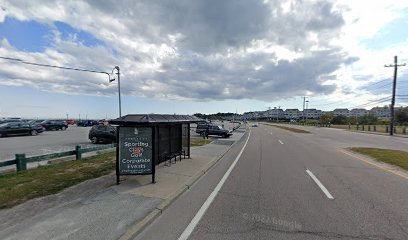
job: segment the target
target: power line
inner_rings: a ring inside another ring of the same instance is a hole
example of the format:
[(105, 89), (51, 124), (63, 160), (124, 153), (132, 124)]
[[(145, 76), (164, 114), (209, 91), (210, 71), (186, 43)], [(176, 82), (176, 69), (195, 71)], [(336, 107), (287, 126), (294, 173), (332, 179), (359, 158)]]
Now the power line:
[(391, 86), (392, 84), (392, 82), (387, 83), (385, 84), (372, 89), (370, 91), (382, 89), (385, 87)]
[(15, 58), (4, 57), (0, 56), (0, 59), (10, 60), (11, 61), (15, 61), (23, 64), (30, 65), (46, 67), (53, 68), (69, 70), (79, 71), (84, 72), (99, 73), (106, 74), (109, 76), (112, 74), (107, 72), (94, 70), (77, 68), (59, 66), (55, 65), (43, 64), (31, 62), (28, 62), (21, 59)]
[(387, 81), (389, 81), (389, 79), (385, 79), (380, 81), (364, 86), (362, 87), (365, 88), (376, 85), (377, 84)]
[(388, 101), (392, 98), (390, 96), (388, 97), (382, 98), (370, 101), (363, 104), (358, 105), (351, 108), (356, 108), (368, 106), (372, 104), (376, 104)]
[(110, 82), (111, 82), (115, 81), (115, 77), (111, 78), (112, 74), (114, 77), (114, 70), (118, 71), (117, 72), (118, 91), (119, 103), (119, 117), (121, 117), (121, 103), (120, 74), (120, 70), (118, 66), (116, 66), (113, 68), (111, 73), (100, 71), (87, 69), (68, 67), (58, 66), (56, 65), (44, 64), (32, 62), (25, 61), (21, 59), (0, 56), (0, 60), (1, 59), (12, 61), (15, 61), (23, 64), (30, 65), (45, 67), (61, 69), (68, 70), (84, 72), (95, 73), (105, 74), (108, 75), (109, 81)]

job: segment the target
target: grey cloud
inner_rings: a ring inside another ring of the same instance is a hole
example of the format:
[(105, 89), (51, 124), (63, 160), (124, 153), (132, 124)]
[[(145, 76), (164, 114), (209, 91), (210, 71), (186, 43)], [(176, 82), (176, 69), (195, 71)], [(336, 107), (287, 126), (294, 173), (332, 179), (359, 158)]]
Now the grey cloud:
[[(351, 64), (359, 59), (348, 55), (339, 47), (330, 45), (330, 41), (337, 35), (344, 22), (341, 12), (333, 11), (333, 4), (329, 1), (293, 1), (288, 12), (284, 10), (283, 1), (273, 0), (266, 4), (261, 1), (233, 0), (217, 1), (200, 0), (196, 1), (185, 0), (101, 1), (95, 0), (84, 3), (60, 1), (44, 1), (42, 5), (53, 6), (62, 6), (68, 15), (57, 19), (47, 19), (47, 12), (43, 13), (36, 3), (15, 1), (8, 3), (7, 7), (26, 15), (27, 18), (43, 22), (64, 21), (74, 27), (91, 33), (99, 39), (105, 42), (104, 46), (87, 47), (75, 42), (61, 41), (55, 43), (52, 50), (62, 54), (60, 59), (54, 58), (54, 54), (45, 54), (36, 58), (40, 63), (47, 59), (68, 66), (75, 66), (108, 71), (117, 64), (121, 67), (123, 74), (122, 86), (124, 94), (163, 98), (186, 98), (200, 101), (249, 98), (253, 99), (272, 100), (291, 97), (309, 92), (320, 94), (327, 94), (335, 91), (335, 86), (322, 84), (343, 64)], [(114, 84), (107, 85), (105, 77), (72, 72), (49, 70), (56, 76), (39, 80), (40, 75), (27, 76), (16, 72), (6, 72), (9, 80), (25, 79), (34, 86), (43, 90), (80, 94), (112, 95), (117, 92)], [(272, 46), (279, 46), (304, 55), (292, 61), (283, 59), (276, 53), (262, 51), (254, 53), (248, 51), (254, 41), (265, 41)], [(172, 50), (164, 55), (159, 49), (163, 45)], [(310, 33), (317, 35), (317, 41), (309, 37)], [(316, 47), (325, 51), (309, 51)], [(0, 66), (2, 79), (6, 75)], [(253, 66), (263, 66), (256, 71)], [(177, 40), (173, 42), (170, 36), (174, 36)], [(145, 66), (156, 65), (150, 69)], [(90, 18), (81, 18), (86, 15)]]
[[(336, 50), (314, 52), (308, 57), (290, 62), (285, 60), (281, 60), (276, 64), (269, 60), (275, 58), (275, 54), (248, 54), (244, 57), (239, 58), (227, 61), (223, 59), (214, 60), (210, 61), (203, 57), (198, 57), (194, 59), (185, 60), (184, 58), (172, 59), (172, 64), (167, 64), (167, 68), (165, 72), (139, 77), (149, 79), (158, 79), (166, 86), (165, 90), (161, 89), (158, 93), (150, 92), (148, 96), (156, 96), (164, 92), (173, 95), (178, 95), (187, 98), (205, 100), (215, 99), (219, 100), (226, 99), (240, 99), (244, 98), (268, 100), (275, 100), (281, 98), (289, 98), (299, 95), (303, 95), (307, 92), (328, 94), (335, 90), (335, 85), (322, 85), (322, 82), (328, 77), (332, 77), (331, 73), (339, 67), (344, 62), (344, 55), (337, 52)], [(184, 65), (192, 60), (197, 69), (192, 68), (188, 68), (184, 71), (179, 71), (179, 67)], [(256, 71), (250, 63), (259, 62), (266, 63), (261, 70)], [(128, 87), (137, 91), (142, 91), (140, 85), (129, 86)], [(232, 68), (227, 65), (235, 66)]]

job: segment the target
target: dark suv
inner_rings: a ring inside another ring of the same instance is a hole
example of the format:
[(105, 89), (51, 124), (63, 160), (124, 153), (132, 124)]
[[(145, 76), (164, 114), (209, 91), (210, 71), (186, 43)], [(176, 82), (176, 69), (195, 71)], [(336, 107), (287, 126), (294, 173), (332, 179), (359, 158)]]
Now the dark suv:
[(64, 121), (60, 120), (46, 120), (42, 122), (41, 121), (40, 125), (43, 126), (45, 130), (66, 130), (68, 128), (68, 124)]
[(43, 131), (43, 128), (38, 126), (31, 125), (27, 123), (23, 122), (7, 122), (9, 123), (4, 123), (0, 124), (0, 137), (4, 137), (10, 135), (32, 135), (34, 136)]
[(214, 135), (221, 136), (225, 138), (229, 137), (233, 134), (229, 131), (230, 130), (224, 129), (220, 126), (212, 124), (198, 124), (196, 129), (196, 133), (200, 134), (200, 135), (204, 134), (207, 128), (208, 128), (209, 132), (209, 135)]
[(110, 142), (108, 143), (116, 142), (116, 127), (115, 127), (111, 125), (96, 125), (92, 127), (89, 132), (89, 138), (93, 144), (95, 144), (101, 142)]

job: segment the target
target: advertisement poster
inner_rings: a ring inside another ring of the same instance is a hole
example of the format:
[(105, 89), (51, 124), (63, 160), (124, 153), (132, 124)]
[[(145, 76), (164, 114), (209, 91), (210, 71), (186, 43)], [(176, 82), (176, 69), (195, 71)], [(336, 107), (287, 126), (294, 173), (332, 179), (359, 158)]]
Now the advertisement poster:
[(152, 146), (152, 128), (148, 127), (119, 127), (119, 139), (118, 143), (119, 151), (119, 174), (124, 175), (152, 174), (153, 161)]

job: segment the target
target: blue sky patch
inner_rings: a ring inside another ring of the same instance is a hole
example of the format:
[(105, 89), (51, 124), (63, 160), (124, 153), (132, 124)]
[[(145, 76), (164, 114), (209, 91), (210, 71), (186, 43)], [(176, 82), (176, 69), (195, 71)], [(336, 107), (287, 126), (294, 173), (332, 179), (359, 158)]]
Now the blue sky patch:
[(18, 49), (23, 51), (36, 52), (44, 52), (45, 48), (49, 46), (52, 40), (50, 37), (52, 33), (51, 31), (51, 27), (45, 24), (41, 24), (37, 22), (33, 21), (20, 21), (13, 18), (6, 17), (3, 23), (0, 24), (0, 39), (6, 38), (11, 45)]
[(85, 46), (90, 47), (92, 47), (100, 45), (104, 45), (104, 43), (98, 39), (93, 36), (92, 34), (76, 29), (69, 25), (63, 22), (57, 21), (53, 23), (55, 24), (54, 25), (61, 34), (61, 38), (64, 40), (73, 40), (73, 39), (75, 35), (75, 41), (79, 42)]
[(100, 45), (104, 45), (104, 43), (96, 38), (91, 34), (74, 28), (67, 24), (62, 22), (53, 22), (54, 26), (33, 21), (20, 21), (14, 18), (6, 17), (4, 22), (0, 23), (0, 39), (6, 38), (12, 46), (22, 51), (31, 52), (43, 52), (48, 47), (52, 46), (53, 40), (53, 29), (57, 29), (61, 34), (61, 38), (64, 40), (73, 41), (74, 39), (85, 46), (92, 47)]
[(361, 44), (371, 49), (383, 50), (388, 47), (402, 43), (408, 40), (408, 9), (403, 9), (403, 17), (394, 20), (381, 28), (372, 38), (361, 41)]

